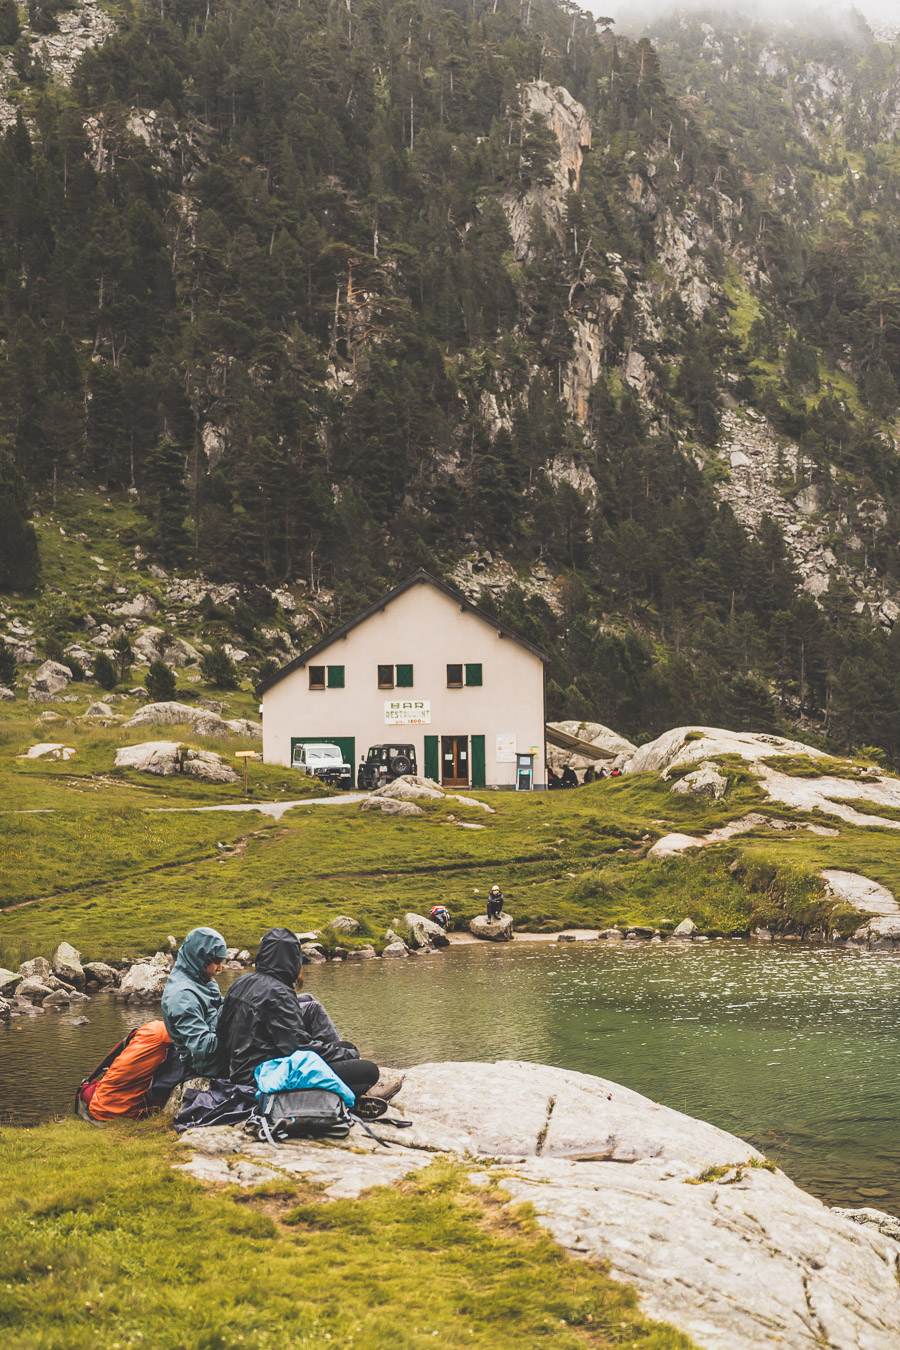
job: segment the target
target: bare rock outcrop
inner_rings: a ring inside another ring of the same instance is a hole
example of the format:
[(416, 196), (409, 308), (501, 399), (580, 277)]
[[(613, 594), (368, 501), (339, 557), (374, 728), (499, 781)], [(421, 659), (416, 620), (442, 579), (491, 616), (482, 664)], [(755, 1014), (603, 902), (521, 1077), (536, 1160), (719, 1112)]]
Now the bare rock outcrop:
[(813, 758), (825, 758), (824, 752), (800, 742), (769, 734), (731, 731), (726, 729), (701, 726), (685, 726), (674, 728), (629, 754), (620, 756), (615, 763), (625, 773), (654, 771), (663, 772), (676, 764), (696, 763), (726, 755), (737, 755), (751, 763), (777, 756), (807, 756)]
[(29, 686), (27, 696), (30, 701), (48, 701), (64, 693), (72, 679), (72, 670), (67, 666), (52, 660), (47, 660), (37, 670)]
[(372, 793), (372, 797), (400, 800), (431, 799), (442, 799), (445, 794), (438, 784), (433, 780), (417, 775), (403, 775), (377, 789)]
[(79, 991), (83, 991), (85, 986), (85, 975), (81, 963), (81, 954), (67, 942), (61, 942), (57, 948), (51, 960), (51, 968), (57, 978), (75, 986)]
[(167, 665), (178, 668), (199, 663), (202, 657), (199, 651), (183, 639), (171, 636), (158, 627), (147, 627), (134, 643), (134, 651), (137, 658), (149, 664), (158, 659), (163, 660)]
[(539, 120), (554, 133), (559, 147), (559, 158), (552, 167), (552, 180), (535, 182), (521, 192), (503, 194), (499, 199), (507, 216), (517, 259), (526, 261), (530, 256), (530, 234), (532, 213), (536, 209), (540, 212), (547, 226), (563, 244), (565, 237), (566, 206), (569, 192), (578, 192), (584, 153), (591, 148), (591, 125), (584, 107), (574, 99), (567, 89), (538, 80), (521, 86), (521, 116), (526, 123)]
[(262, 732), (261, 724), (245, 719), (224, 720), (216, 710), (201, 706), (197, 707), (176, 701), (146, 703), (125, 724), (127, 729), (148, 726), (190, 725), (197, 735), (223, 737), (234, 734), (261, 740)]
[(20, 973), (11, 971), (5, 968), (0, 968), (0, 997), (5, 997), (13, 994), (23, 978)]
[(469, 930), (476, 938), (493, 942), (504, 942), (512, 940), (514, 936), (514, 924), (513, 917), (504, 911), (497, 919), (490, 920), (484, 915), (477, 915), (470, 921)]
[(709, 1350), (770, 1350), (775, 1343), (797, 1349), (896, 1350), (900, 1310), (900, 1246), (891, 1216), (878, 1214), (870, 1224), (834, 1211), (800, 1189), (744, 1140), (650, 1100), (611, 1081), (549, 1066), (506, 1060), (498, 1063), (431, 1063), (405, 1070), (392, 1106), (413, 1125), (388, 1150), (357, 1133), (330, 1145), (293, 1139), (278, 1146), (242, 1142), (235, 1157), (235, 1131), (219, 1127), (186, 1132), (180, 1139), (194, 1154), (180, 1169), (208, 1183), (250, 1187), (289, 1174), (320, 1183), (326, 1198), (350, 1198), (373, 1186), (395, 1184), (428, 1165), (437, 1153), (470, 1161), (473, 1184), (500, 1186), (512, 1205), (529, 1204), (539, 1222), (567, 1252), (609, 1263), (613, 1277), (635, 1288), (644, 1314), (673, 1324)]
[(151, 959), (139, 961), (132, 965), (122, 978), (116, 994), (124, 1001), (138, 1003), (155, 1001), (161, 998), (169, 973), (174, 963), (174, 959), (170, 953), (157, 952)]
[(75, 754), (75, 748), (58, 743), (39, 743), (29, 748), (24, 754), (16, 757), (20, 759), (36, 759), (47, 758), (66, 761), (72, 758)]
[(153, 741), (120, 748), (116, 753), (114, 766), (164, 776), (180, 773), (208, 782), (227, 784), (238, 781), (238, 774), (214, 752), (189, 748), (177, 742), (163, 741)]
[(374, 794), (360, 803), (360, 811), (379, 811), (383, 814), (395, 816), (421, 816), (425, 814), (422, 808), (412, 801), (398, 800), (391, 798), (379, 797)]
[(99, 985), (102, 988), (110, 988), (118, 986), (120, 982), (120, 974), (116, 969), (103, 962), (97, 961), (84, 963), (83, 968), (87, 985)]
[(676, 781), (670, 790), (674, 795), (704, 797), (716, 800), (724, 796), (728, 785), (727, 777), (711, 763), (702, 763), (698, 768)]
[(408, 945), (414, 949), (422, 949), (430, 947), (441, 947), (449, 945), (449, 939), (445, 931), (442, 927), (426, 917), (409, 911), (404, 917), (404, 924), (408, 937)]

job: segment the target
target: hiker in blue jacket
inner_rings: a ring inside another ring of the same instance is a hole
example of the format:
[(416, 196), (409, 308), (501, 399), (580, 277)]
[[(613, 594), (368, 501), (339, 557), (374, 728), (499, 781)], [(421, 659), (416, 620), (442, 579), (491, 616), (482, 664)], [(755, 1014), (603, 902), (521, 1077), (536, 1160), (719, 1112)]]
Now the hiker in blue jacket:
[(217, 1027), (223, 999), (214, 976), (221, 972), (227, 949), (224, 938), (213, 928), (201, 927), (190, 931), (182, 944), (162, 996), (162, 1013), (167, 1031), (178, 1052), (196, 1075), (217, 1076), (220, 1069)]

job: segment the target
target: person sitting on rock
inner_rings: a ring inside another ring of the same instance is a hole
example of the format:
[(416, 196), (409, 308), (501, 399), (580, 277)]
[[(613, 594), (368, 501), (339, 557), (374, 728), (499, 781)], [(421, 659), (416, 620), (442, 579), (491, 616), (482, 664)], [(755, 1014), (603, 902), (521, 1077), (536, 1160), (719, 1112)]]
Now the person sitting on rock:
[(195, 1075), (214, 1077), (221, 1071), (217, 1028), (223, 1000), (214, 976), (221, 972), (227, 949), (223, 936), (212, 928), (200, 927), (190, 931), (185, 938), (163, 992), (162, 1013), (166, 1030), (179, 1054)]
[(493, 922), (501, 917), (503, 910), (504, 898), (499, 886), (495, 884), (491, 888), (487, 900), (487, 918), (489, 922)]
[(295, 1050), (308, 1049), (319, 1054), (356, 1095), (357, 1103), (378, 1080), (379, 1068), (373, 1061), (360, 1058), (355, 1046), (339, 1039), (335, 1041), (310, 1034), (294, 987), (301, 973), (303, 956), (299, 940), (291, 930), (276, 926), (265, 933), (260, 942), (254, 971), (239, 977), (228, 991), (217, 1031), (226, 1074), (234, 1083), (252, 1085), (256, 1068), (267, 1060), (289, 1057)]
[(449, 910), (441, 903), (430, 908), (428, 917), (446, 931), (450, 927), (451, 917)]

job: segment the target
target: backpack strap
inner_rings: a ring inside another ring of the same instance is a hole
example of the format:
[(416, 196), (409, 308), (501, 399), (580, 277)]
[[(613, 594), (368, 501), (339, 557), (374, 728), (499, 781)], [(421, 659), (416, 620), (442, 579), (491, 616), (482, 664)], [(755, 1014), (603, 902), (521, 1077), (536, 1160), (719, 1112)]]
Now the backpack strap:
[(348, 1113), (353, 1123), (359, 1124), (371, 1138), (384, 1147), (388, 1147), (390, 1142), (383, 1139), (375, 1133), (365, 1121), (351, 1111)]

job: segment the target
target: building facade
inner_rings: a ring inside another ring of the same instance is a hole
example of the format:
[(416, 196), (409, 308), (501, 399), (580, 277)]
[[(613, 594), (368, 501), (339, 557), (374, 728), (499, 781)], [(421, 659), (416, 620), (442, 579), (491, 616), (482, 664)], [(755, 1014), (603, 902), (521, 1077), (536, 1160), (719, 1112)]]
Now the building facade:
[(545, 654), (422, 570), (274, 674), (262, 687), (263, 758), (266, 762), (289, 766), (298, 743), (327, 741), (339, 745), (354, 770), (371, 746), (393, 743), (415, 745), (418, 772), (451, 787), (515, 786), (517, 753), (533, 754), (535, 783), (545, 782)]

